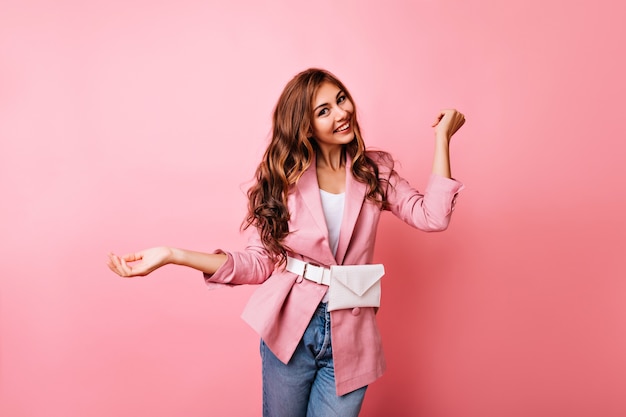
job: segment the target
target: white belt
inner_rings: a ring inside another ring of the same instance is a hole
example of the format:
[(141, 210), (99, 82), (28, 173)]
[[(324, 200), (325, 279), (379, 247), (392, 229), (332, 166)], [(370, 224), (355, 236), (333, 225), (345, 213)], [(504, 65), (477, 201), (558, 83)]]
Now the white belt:
[(331, 272), (329, 268), (327, 268), (309, 263), (292, 257), (287, 257), (287, 263), (285, 269), (290, 272), (297, 274), (308, 280), (325, 285), (330, 285), (330, 280)]

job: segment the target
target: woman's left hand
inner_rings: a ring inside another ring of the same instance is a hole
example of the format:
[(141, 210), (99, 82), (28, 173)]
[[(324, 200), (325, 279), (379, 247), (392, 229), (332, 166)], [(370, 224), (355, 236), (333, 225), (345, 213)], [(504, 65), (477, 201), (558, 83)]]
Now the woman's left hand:
[(454, 109), (445, 109), (440, 112), (432, 126), (435, 130), (436, 137), (443, 136), (449, 141), (454, 134), (461, 128), (465, 122), (465, 115)]

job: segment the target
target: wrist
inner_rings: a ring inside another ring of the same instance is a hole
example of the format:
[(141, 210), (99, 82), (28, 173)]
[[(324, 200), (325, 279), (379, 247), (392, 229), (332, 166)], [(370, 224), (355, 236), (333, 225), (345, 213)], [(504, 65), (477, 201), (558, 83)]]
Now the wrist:
[(450, 138), (446, 133), (440, 132), (442, 133), (439, 132), (435, 133), (435, 140), (438, 142), (442, 142), (449, 143), (450, 139)]
[(169, 247), (166, 247), (167, 252), (168, 254), (166, 257), (166, 262), (170, 264), (183, 265), (184, 263), (184, 253), (181, 249)]

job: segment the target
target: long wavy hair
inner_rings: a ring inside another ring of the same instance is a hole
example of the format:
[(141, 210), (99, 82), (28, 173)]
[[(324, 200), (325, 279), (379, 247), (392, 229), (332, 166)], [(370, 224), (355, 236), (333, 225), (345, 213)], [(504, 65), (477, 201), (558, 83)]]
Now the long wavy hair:
[[(296, 75), (285, 87), (274, 109), (271, 140), (255, 173), (256, 182), (248, 191), (248, 213), (242, 225), (243, 229), (253, 226), (257, 227), (263, 244), (277, 264), (283, 264), (290, 249), (282, 243), (289, 232), (288, 224), (290, 217), (287, 204), (287, 197), (291, 188), (311, 164), (318, 147), (315, 140), (312, 136), (313, 100), (320, 86), (328, 81), (343, 91), (354, 106), (351, 123), (355, 134), (353, 140), (344, 146), (344, 151), (352, 157), (351, 171), (356, 180), (367, 185), (366, 198), (380, 205), (381, 209), (387, 209), (386, 188), (386, 180), (379, 178), (379, 168), (375, 161), (367, 154), (356, 116), (356, 106), (347, 88), (332, 74), (326, 70), (311, 68)], [(389, 154), (378, 151), (378, 156), (390, 161)]]

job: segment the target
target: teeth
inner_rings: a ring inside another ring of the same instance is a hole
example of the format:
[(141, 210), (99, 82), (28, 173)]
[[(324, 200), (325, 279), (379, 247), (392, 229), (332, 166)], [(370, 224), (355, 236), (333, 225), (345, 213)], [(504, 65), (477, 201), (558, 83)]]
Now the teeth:
[(347, 130), (350, 126), (349, 122), (348, 124), (347, 122), (346, 124), (341, 126), (340, 128), (336, 129), (336, 132), (339, 132)]

